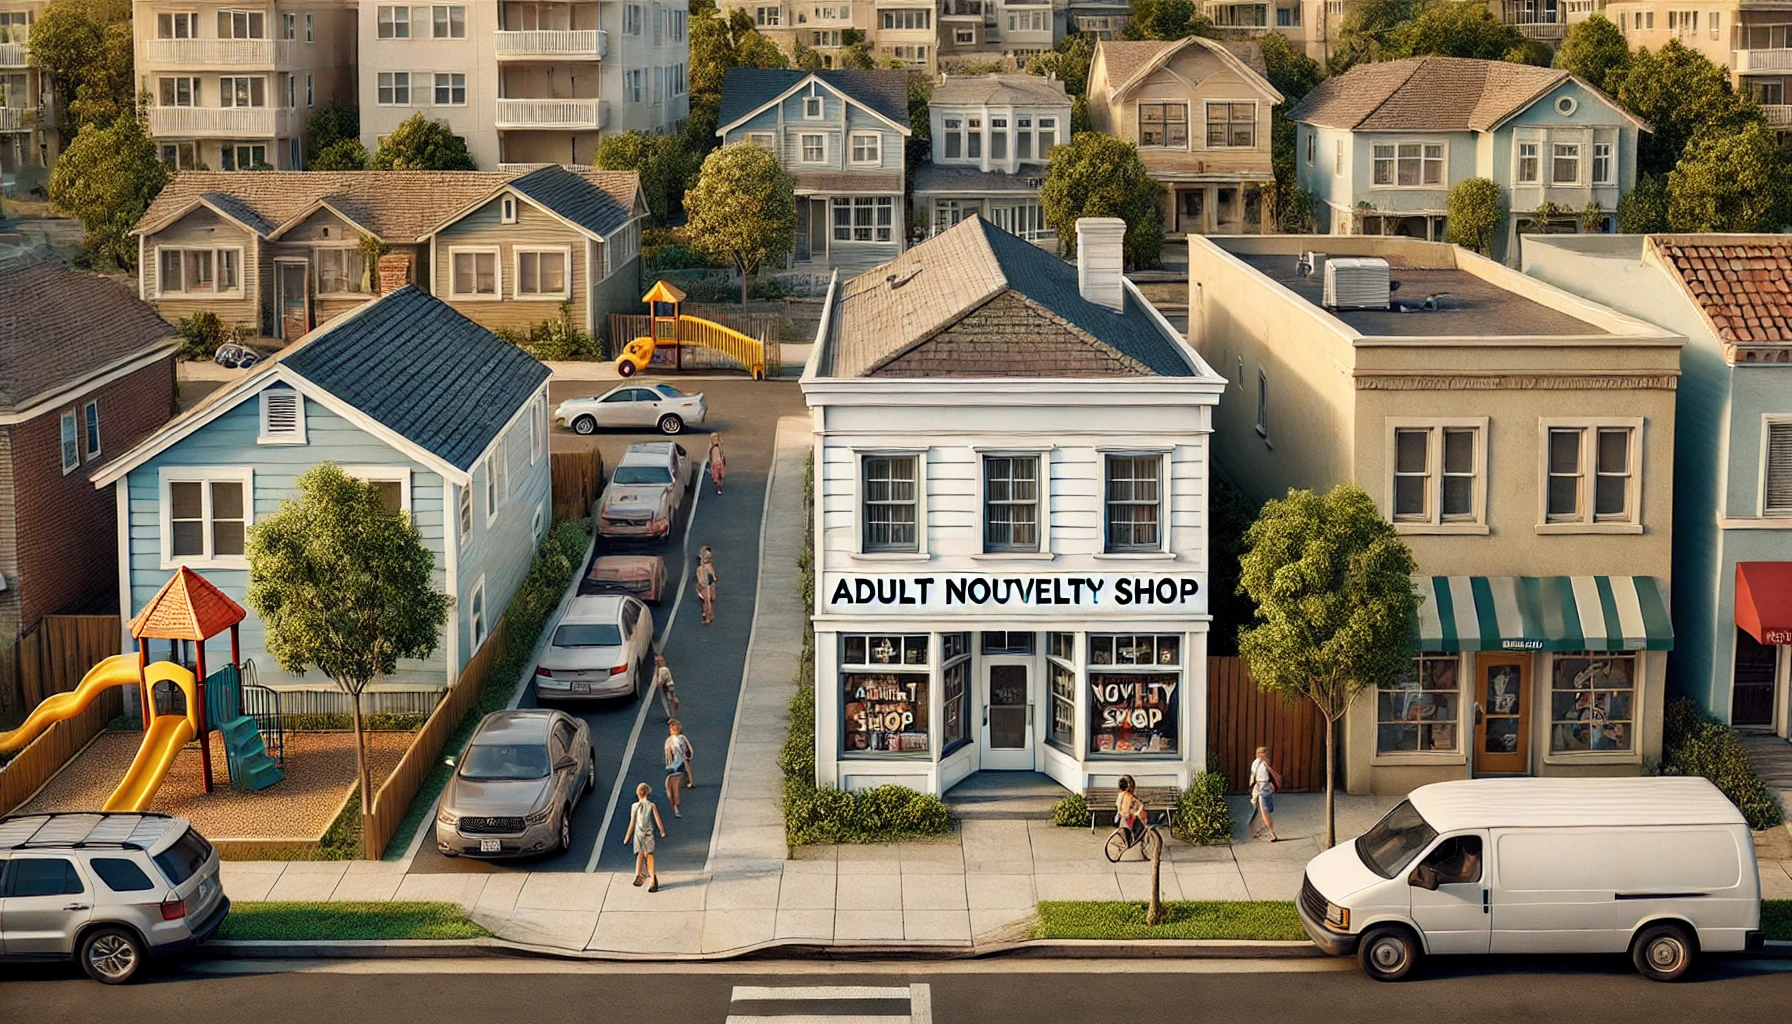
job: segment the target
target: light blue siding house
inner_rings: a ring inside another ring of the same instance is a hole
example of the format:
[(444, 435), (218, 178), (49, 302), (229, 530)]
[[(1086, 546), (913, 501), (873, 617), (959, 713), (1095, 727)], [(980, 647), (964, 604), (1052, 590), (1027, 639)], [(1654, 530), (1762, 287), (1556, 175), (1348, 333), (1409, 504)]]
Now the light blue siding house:
[(1507, 218), (1492, 240), (1493, 257), (1515, 256), (1517, 234), (1539, 229), (1540, 213), (1546, 214), (1550, 232), (1614, 231), (1618, 202), (1635, 185), (1637, 133), (1652, 130), (1601, 91), (1566, 71), (1495, 61), (1439, 56), (1361, 64), (1316, 86), (1287, 116), (1296, 123), (1297, 183), (1314, 196), (1318, 231), (1333, 234), (1387, 234), (1445, 241), (1449, 189), (1471, 176), (1490, 179), (1501, 187)]
[(823, 271), (835, 267), (850, 276), (889, 261), (904, 251), (907, 229), (904, 142), (910, 134), (906, 72), (894, 70), (837, 70), (810, 73), (796, 70), (731, 68), (726, 73), (717, 131), (724, 145), (747, 140), (772, 149), (795, 178), (797, 229), (791, 256), (792, 265)]
[(1792, 238), (1779, 235), (1629, 235), (1601, 237), (1527, 236), (1522, 243), (1523, 269), (1533, 276), (1685, 335), (1675, 434), (1674, 555), (1672, 609), (1678, 641), (1669, 663), (1670, 683), (1714, 715), (1741, 729), (1788, 733), (1792, 644), (1792, 270)]
[[(353, 476), (380, 483), (391, 503), (410, 512), (435, 560), (437, 585), (456, 599), (441, 643), (428, 659), (403, 662), (395, 674), (368, 687), (368, 710), (425, 711), (485, 641), (526, 573), (551, 517), (546, 367), (421, 290), (406, 286), (337, 318), (179, 417), (93, 477), (98, 488), (115, 487), (119, 512), (120, 605), (128, 619), (184, 564), (247, 606), (246, 534), (256, 521), (297, 495), (297, 478), (319, 463), (333, 462)], [(264, 652), (262, 623), (252, 614), (242, 625), (242, 654), (255, 662), (260, 684), (282, 691), (286, 712), (345, 711), (346, 701), (320, 672), (289, 676)]]

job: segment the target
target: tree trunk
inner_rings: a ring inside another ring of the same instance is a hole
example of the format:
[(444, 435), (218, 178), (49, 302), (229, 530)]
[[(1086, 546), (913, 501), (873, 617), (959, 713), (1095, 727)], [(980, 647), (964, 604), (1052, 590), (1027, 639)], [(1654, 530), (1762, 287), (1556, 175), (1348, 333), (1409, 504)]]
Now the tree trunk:
[(1328, 715), (1326, 733), (1326, 779), (1325, 802), (1325, 829), (1324, 848), (1329, 849), (1335, 845), (1335, 735), (1337, 720)]
[(370, 775), (365, 748), (361, 702), (361, 692), (358, 688), (352, 694), (352, 716), (357, 758), (357, 767), (361, 805), (363, 856), (369, 859), (377, 859), (379, 854), (369, 841), (369, 816), (372, 809), (373, 795), (370, 788)]
[(1152, 882), (1151, 893), (1146, 916), (1146, 925), (1157, 925), (1164, 921), (1165, 913), (1161, 898), (1161, 859), (1162, 843), (1161, 839), (1153, 846), (1152, 867)]
[(749, 270), (743, 262), (737, 260), (737, 267), (740, 273), (741, 305), (743, 315), (748, 313), (749, 305)]

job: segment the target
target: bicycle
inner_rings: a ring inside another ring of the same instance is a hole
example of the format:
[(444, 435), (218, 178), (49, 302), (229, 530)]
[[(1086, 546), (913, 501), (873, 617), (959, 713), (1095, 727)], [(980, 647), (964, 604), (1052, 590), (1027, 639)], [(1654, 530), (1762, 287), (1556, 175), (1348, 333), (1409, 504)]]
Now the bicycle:
[(1141, 847), (1142, 860), (1151, 861), (1157, 857), (1163, 842), (1163, 838), (1159, 827), (1146, 823), (1135, 838), (1133, 831), (1123, 826), (1116, 826), (1104, 845), (1104, 853), (1110, 863), (1117, 863), (1124, 854), (1135, 846)]

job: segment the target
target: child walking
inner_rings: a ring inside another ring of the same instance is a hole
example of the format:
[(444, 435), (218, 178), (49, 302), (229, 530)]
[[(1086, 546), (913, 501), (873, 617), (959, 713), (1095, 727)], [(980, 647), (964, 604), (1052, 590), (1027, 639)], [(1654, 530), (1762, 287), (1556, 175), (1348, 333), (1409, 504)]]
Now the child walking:
[(697, 593), (701, 604), (703, 624), (712, 624), (714, 619), (714, 604), (718, 579), (713, 563), (713, 554), (710, 546), (706, 545), (700, 549), (699, 560), (694, 577), (697, 587)]
[(722, 494), (723, 486), (726, 471), (725, 460), (719, 433), (711, 433), (708, 457), (709, 473), (717, 495)]
[(689, 740), (682, 735), (681, 723), (674, 719), (668, 722), (669, 733), (663, 745), (666, 788), (675, 818), (681, 818), (681, 789), (688, 780), (690, 771), (689, 758), (691, 751)]
[(637, 870), (633, 885), (641, 886), (644, 880), (652, 879), (648, 892), (655, 892), (659, 889), (654, 859), (655, 843), (654, 831), (656, 827), (660, 838), (666, 835), (657, 807), (651, 799), (651, 786), (641, 782), (636, 789), (638, 799), (631, 811), (629, 823), (623, 840), (624, 846), (632, 843), (636, 856)]

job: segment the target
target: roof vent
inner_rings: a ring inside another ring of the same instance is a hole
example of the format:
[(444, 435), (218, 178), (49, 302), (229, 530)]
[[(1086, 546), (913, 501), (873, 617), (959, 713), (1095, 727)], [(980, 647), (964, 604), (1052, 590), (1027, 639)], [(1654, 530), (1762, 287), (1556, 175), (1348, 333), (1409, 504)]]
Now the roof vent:
[(1368, 257), (1334, 257), (1325, 262), (1322, 306), (1334, 310), (1385, 310), (1389, 308), (1391, 290), (1389, 266), (1387, 259)]
[(891, 289), (895, 291), (911, 281), (922, 272), (924, 266), (915, 266), (896, 274), (890, 274), (886, 279)]

